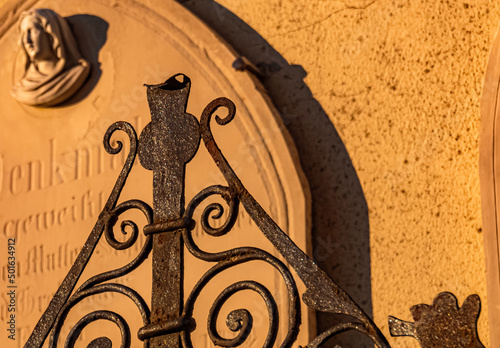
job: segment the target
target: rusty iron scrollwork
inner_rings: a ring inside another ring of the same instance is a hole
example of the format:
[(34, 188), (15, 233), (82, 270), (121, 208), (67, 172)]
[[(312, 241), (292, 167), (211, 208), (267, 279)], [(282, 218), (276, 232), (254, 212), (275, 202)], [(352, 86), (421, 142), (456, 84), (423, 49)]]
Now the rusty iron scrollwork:
[[(104, 137), (104, 146), (108, 153), (116, 154), (123, 150), (123, 144), (111, 145), (111, 136), (117, 131), (123, 131), (128, 135), (130, 146), (128, 157), (106, 204), (75, 262), (27, 341), (25, 347), (40, 348), (49, 337), (49, 347), (56, 347), (65, 318), (74, 306), (85, 298), (107, 292), (121, 294), (134, 303), (142, 318), (143, 326), (132, 330), (119, 313), (103, 310), (88, 313), (76, 323), (65, 340), (65, 347), (73, 347), (82, 330), (90, 323), (100, 320), (110, 321), (119, 328), (121, 335), (121, 347), (131, 347), (131, 332), (135, 332), (145, 347), (192, 347), (191, 333), (201, 328), (193, 317), (194, 308), (200, 294), (216, 275), (241, 264), (255, 261), (266, 262), (280, 274), (286, 286), (288, 301), (288, 312), (280, 317), (276, 302), (271, 292), (261, 283), (250, 280), (236, 282), (222, 290), (210, 309), (207, 324), (208, 335), (215, 345), (225, 347), (237, 347), (245, 341), (252, 329), (253, 316), (247, 309), (236, 309), (229, 313), (225, 324), (237, 335), (232, 338), (222, 337), (216, 324), (221, 308), (228, 299), (240, 291), (249, 290), (259, 294), (267, 307), (269, 327), (263, 347), (291, 347), (297, 338), (301, 322), (301, 303), (299, 291), (288, 264), (307, 288), (301, 298), (305, 305), (318, 311), (342, 314), (352, 318), (352, 322), (343, 322), (324, 332), (307, 344), (307, 348), (318, 347), (332, 337), (346, 331), (355, 331), (370, 338), (377, 347), (386, 348), (390, 345), (379, 329), (354, 301), (287, 236), (246, 189), (231, 167), (219, 148), (211, 131), (210, 122), (218, 109), (225, 110), (226, 117), (215, 116), (216, 123), (221, 126), (228, 124), (236, 116), (236, 106), (228, 98), (217, 98), (206, 106), (199, 120), (185, 112), (192, 80), (182, 74), (178, 74), (159, 85), (146, 86), (151, 119), (138, 138), (132, 126), (125, 122), (117, 122), (111, 125)], [(234, 225), (242, 206), (287, 264), (264, 250), (252, 247), (241, 247), (219, 252), (208, 252), (198, 248), (192, 235), (195, 211), (211, 196), (217, 196), (225, 202), (226, 207), (219, 203), (211, 203), (204, 207), (199, 223), (204, 233), (216, 237), (229, 233)], [(114, 229), (120, 215), (133, 208), (142, 212), (147, 222), (143, 229), (146, 238), (137, 256), (126, 266), (94, 276), (87, 280), (75, 291), (74, 289), (103, 234), (108, 244), (116, 250), (126, 250), (138, 242), (139, 228), (135, 222), (126, 220), (121, 223), (121, 231), (128, 230), (128, 239), (121, 243), (115, 238)], [(226, 185), (216, 185), (205, 188), (185, 206), (184, 197), (186, 164), (195, 156), (201, 139), (226, 180)], [(153, 207), (140, 200), (129, 200), (118, 204), (118, 199), (138, 153), (142, 167), (153, 172)], [(150, 305), (132, 288), (113, 281), (139, 267), (150, 256), (153, 260), (153, 287)], [(185, 297), (183, 287), (184, 265), (184, 251), (212, 265)], [(419, 333), (412, 325), (392, 319), (391, 332), (401, 335)], [(287, 333), (282, 341), (277, 343), (279, 319), (288, 317)], [(88, 347), (111, 347), (111, 339), (99, 336)], [(219, 220), (226, 216), (219, 227), (214, 227), (210, 221)]]
[[(197, 326), (193, 317), (194, 306), (201, 292), (216, 275), (240, 264), (255, 261), (266, 262), (279, 272), (286, 286), (288, 301), (288, 318), (287, 332), (282, 342), (276, 342), (280, 317), (275, 299), (269, 290), (262, 284), (252, 280), (236, 282), (221, 291), (210, 309), (207, 324), (208, 335), (216, 346), (236, 347), (244, 343), (252, 328), (252, 315), (247, 309), (236, 309), (229, 313), (225, 324), (237, 335), (232, 338), (222, 337), (216, 324), (222, 306), (233, 295), (244, 290), (250, 290), (260, 295), (268, 311), (269, 328), (263, 347), (291, 347), (297, 338), (301, 322), (301, 301), (295, 279), (285, 263), (264, 250), (252, 247), (241, 247), (219, 252), (202, 251), (196, 244), (192, 236), (194, 212), (211, 196), (221, 197), (228, 206), (212, 202), (204, 208), (199, 223), (206, 234), (217, 237), (230, 232), (236, 221), (239, 208), (243, 207), (263, 233), (308, 288), (301, 297), (306, 305), (316, 310), (351, 316), (356, 321), (335, 327), (313, 340), (307, 347), (317, 347), (331, 336), (349, 330), (355, 330), (371, 338), (378, 347), (390, 347), (385, 338), (373, 322), (346, 293), (321, 270), (278, 226), (245, 188), (218, 147), (211, 131), (210, 122), (217, 109), (226, 109), (227, 117), (214, 116), (217, 125), (226, 125), (236, 116), (235, 104), (226, 98), (214, 99), (203, 111), (200, 121), (185, 111), (192, 81), (186, 76), (178, 73), (162, 84), (146, 87), (152, 121), (144, 128), (139, 139), (131, 125), (125, 122), (114, 122), (104, 136), (104, 146), (108, 153), (116, 154), (123, 150), (123, 143), (112, 146), (110, 140), (115, 131), (124, 131), (130, 140), (130, 152), (110, 196), (93, 229), (75, 262), (30, 336), (25, 347), (41, 347), (48, 337), (50, 347), (56, 347), (64, 320), (75, 305), (87, 297), (106, 292), (114, 292), (125, 296), (135, 304), (143, 320), (143, 327), (137, 329), (137, 337), (143, 341), (144, 347), (192, 347), (191, 334)], [(115, 238), (113, 229), (120, 215), (131, 209), (140, 210), (148, 221), (142, 232), (147, 236), (137, 257), (124, 267), (94, 276), (87, 280), (74, 292), (75, 287), (96, 246), (103, 234), (108, 244), (116, 250), (128, 249), (137, 242), (140, 231), (136, 223), (128, 220), (122, 222), (120, 228), (130, 230), (126, 241), (120, 242)], [(205, 188), (186, 205), (184, 201), (184, 186), (185, 166), (196, 154), (201, 138), (226, 180), (228, 186), (218, 185)], [(138, 199), (117, 203), (137, 154), (143, 167), (153, 172), (153, 207)], [(99, 320), (106, 320), (115, 324), (121, 332), (121, 347), (131, 347), (131, 329), (119, 313), (102, 310), (89, 313), (77, 322), (66, 339), (65, 346), (72, 347), (82, 331), (89, 323)], [(150, 305), (130, 287), (112, 282), (140, 266), (149, 257), (153, 258), (153, 287)], [(198, 259), (214, 264), (193, 287), (185, 299), (182, 285), (184, 268), (183, 253), (184, 248)], [(108, 337), (100, 337), (91, 342), (90, 347), (107, 347), (112, 345)], [(221, 219), (227, 209), (226, 219), (219, 227), (211, 226), (211, 219)]]

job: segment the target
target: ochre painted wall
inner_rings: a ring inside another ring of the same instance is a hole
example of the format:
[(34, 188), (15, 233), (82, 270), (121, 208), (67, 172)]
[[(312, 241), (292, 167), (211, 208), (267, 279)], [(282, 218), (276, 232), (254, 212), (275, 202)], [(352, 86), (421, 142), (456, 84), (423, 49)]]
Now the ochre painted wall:
[[(410, 321), (409, 306), (420, 303), (430, 303), (439, 292), (450, 291), (457, 295), (460, 305), (469, 294), (479, 293), (483, 304), (479, 324), (479, 334), (482, 342), (489, 346), (488, 315), (478, 167), (479, 150), (480, 100), (489, 51), (500, 20), (500, 3), (494, 1), (388, 0), (371, 1), (279, 0), (219, 0), (221, 4), (252, 27), (291, 64), (301, 65), (307, 73), (306, 83), (331, 120), (346, 147), (362, 186), (369, 212), (373, 313), (376, 322), (388, 337), (387, 316), (393, 315)], [(390, 338), (393, 347), (419, 347), (415, 340), (407, 338)]]

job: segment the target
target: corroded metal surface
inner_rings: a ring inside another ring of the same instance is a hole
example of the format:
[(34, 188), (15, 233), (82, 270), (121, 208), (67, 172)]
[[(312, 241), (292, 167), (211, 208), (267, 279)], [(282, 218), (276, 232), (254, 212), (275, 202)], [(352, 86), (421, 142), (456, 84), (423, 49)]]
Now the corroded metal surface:
[[(184, 211), (184, 188), (185, 166), (192, 158), (198, 149), (200, 138), (198, 120), (193, 116), (185, 112), (191, 84), (190, 79), (181, 73), (172, 77), (162, 84), (147, 87), (147, 97), (152, 119), (141, 133), (139, 145), (139, 158), (143, 167), (153, 171), (153, 200), (154, 222), (153, 226), (171, 221), (176, 221), (181, 218)], [(161, 327), (168, 326), (170, 321), (179, 317), (182, 311), (183, 299), (183, 250), (182, 231), (185, 227), (173, 229), (157, 229), (153, 235), (153, 281), (151, 311), (151, 322), (153, 326), (148, 329), (154, 333), (156, 326), (158, 335), (151, 335), (150, 347), (179, 347), (180, 338), (176, 330), (164, 335), (160, 333), (168, 333)]]
[[(160, 85), (147, 86), (148, 101), (151, 112), (151, 122), (143, 129), (139, 141), (134, 130), (128, 123), (118, 122), (112, 125), (105, 134), (104, 145), (109, 154), (117, 154), (124, 148), (120, 142), (115, 148), (110, 145), (110, 137), (117, 130), (125, 131), (129, 135), (130, 153), (114, 188), (96, 224), (76, 261), (32, 333), (25, 347), (41, 347), (50, 334), (49, 347), (55, 347), (65, 318), (75, 305), (85, 298), (104, 292), (112, 292), (122, 294), (134, 303), (141, 315), (143, 327), (131, 328), (117, 312), (96, 311), (86, 315), (77, 323), (67, 338), (65, 346), (72, 347), (85, 326), (94, 321), (107, 320), (117, 325), (121, 333), (121, 347), (131, 347), (130, 332), (134, 332), (146, 347), (192, 347), (191, 333), (204, 328), (193, 317), (194, 308), (201, 292), (216, 275), (243, 263), (257, 261), (264, 262), (275, 268), (282, 277), (288, 296), (288, 312), (280, 316), (276, 302), (271, 293), (264, 285), (252, 280), (238, 281), (222, 290), (210, 308), (206, 329), (211, 340), (216, 346), (235, 347), (244, 343), (252, 329), (253, 318), (251, 312), (242, 308), (234, 310), (227, 315), (226, 326), (236, 334), (231, 338), (222, 337), (216, 324), (221, 308), (227, 300), (240, 291), (249, 290), (258, 294), (263, 300), (268, 311), (269, 327), (263, 347), (291, 347), (296, 340), (300, 327), (301, 300), (296, 281), (287, 265), (266, 251), (251, 247), (241, 247), (219, 252), (208, 252), (200, 249), (193, 239), (194, 212), (205, 204), (208, 197), (215, 196), (223, 198), (226, 207), (219, 203), (205, 205), (199, 223), (205, 233), (217, 237), (229, 233), (234, 225), (241, 205), (307, 288), (302, 295), (303, 303), (315, 310), (345, 315), (353, 319), (337, 325), (318, 336), (307, 347), (319, 347), (328, 339), (350, 329), (370, 338), (377, 347), (386, 348), (390, 345), (375, 324), (346, 293), (317, 266), (279, 227), (246, 189), (233, 170), (217, 145), (210, 128), (211, 118), (217, 110), (224, 109), (227, 115), (223, 118), (215, 117), (217, 125), (227, 125), (236, 116), (236, 106), (227, 98), (214, 99), (204, 110), (199, 123), (195, 116), (185, 113), (191, 82), (187, 76), (179, 73)], [(136, 258), (124, 267), (91, 277), (78, 290), (73, 290), (103, 233), (107, 242), (115, 250), (125, 250), (137, 243), (139, 229), (133, 221), (126, 220), (120, 225), (123, 233), (126, 227), (132, 231), (126, 241), (120, 243), (114, 236), (113, 229), (120, 215), (132, 208), (141, 211), (148, 221), (142, 232), (146, 235), (144, 244)], [(185, 167), (198, 150), (201, 138), (228, 185), (215, 185), (203, 189), (186, 206), (184, 199)], [(153, 207), (139, 200), (131, 200), (116, 204), (135, 159), (137, 151), (143, 168), (153, 171)], [(419, 313), (415, 324), (392, 320), (391, 329), (393, 334), (412, 335), (421, 341), (432, 340), (430, 330), (428, 334), (424, 322), (443, 328), (444, 317), (425, 307), (418, 307), (414, 313)], [(127, 274), (141, 265), (151, 255), (153, 260), (153, 284), (150, 308), (145, 300), (131, 288), (111, 281)], [(183, 286), (184, 265), (184, 250), (211, 265), (185, 298)], [(472, 298), (458, 312), (463, 319), (445, 328), (472, 328), (476, 298)], [(277, 342), (280, 317), (288, 321), (285, 336), (281, 342)], [(100, 337), (91, 342), (90, 347), (108, 347), (111, 343), (107, 337)], [(214, 221), (222, 219), (226, 210), (226, 219), (214, 227)], [(446, 308), (451, 308), (446, 296)]]
[(421, 304), (413, 306), (410, 309), (414, 322), (403, 321), (394, 317), (389, 317), (389, 325), (391, 336), (408, 336), (417, 339), (423, 348), (430, 348), (434, 347), (447, 348), (484, 348), (478, 337), (476, 325), (480, 310), (481, 305), (479, 296), (475, 295), (469, 295), (459, 309), (456, 297), (452, 294), (448, 292), (443, 292), (436, 297), (431, 305)]

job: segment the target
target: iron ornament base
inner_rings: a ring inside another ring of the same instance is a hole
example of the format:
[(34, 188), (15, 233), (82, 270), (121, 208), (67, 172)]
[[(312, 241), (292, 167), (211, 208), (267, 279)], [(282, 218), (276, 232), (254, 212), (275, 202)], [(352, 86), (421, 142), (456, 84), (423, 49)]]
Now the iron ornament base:
[(481, 303), (478, 295), (469, 295), (462, 305), (459, 309), (456, 297), (451, 293), (447, 292), (443, 292), (436, 297), (431, 305), (421, 304), (410, 307), (410, 311), (415, 321), (414, 323), (401, 320), (391, 316), (389, 318), (389, 325), (391, 336), (406, 336), (416, 338), (423, 348), (430, 348), (434, 347), (447, 348), (484, 348), (478, 337), (476, 326), (480, 311)]

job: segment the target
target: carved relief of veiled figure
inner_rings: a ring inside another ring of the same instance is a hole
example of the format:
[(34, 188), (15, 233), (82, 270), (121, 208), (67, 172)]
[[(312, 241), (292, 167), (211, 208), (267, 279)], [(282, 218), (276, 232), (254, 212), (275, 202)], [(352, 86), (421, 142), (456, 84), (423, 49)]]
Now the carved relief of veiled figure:
[(52, 106), (62, 103), (73, 95), (82, 87), (90, 72), (90, 64), (81, 56), (72, 32), (66, 20), (50, 9), (34, 9), (22, 13), (19, 21), (20, 35), (19, 43), (26, 60), (23, 77), (13, 87), (11, 91), (12, 96), (21, 103), (32, 106)]

